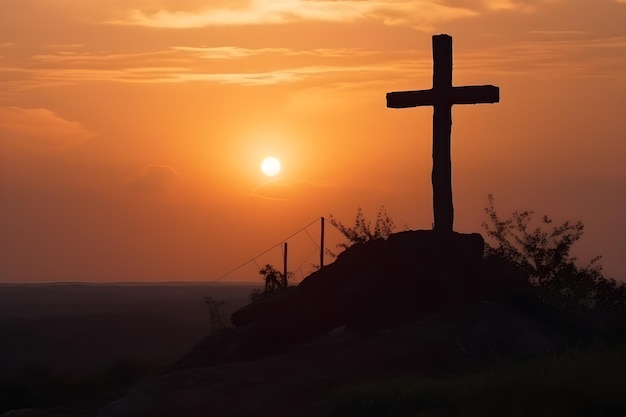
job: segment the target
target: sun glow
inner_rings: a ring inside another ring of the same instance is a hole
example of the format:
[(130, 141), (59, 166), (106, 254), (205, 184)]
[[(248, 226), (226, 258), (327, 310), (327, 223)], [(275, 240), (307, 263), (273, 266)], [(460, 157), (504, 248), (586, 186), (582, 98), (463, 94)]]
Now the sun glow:
[(281, 168), (281, 162), (276, 158), (271, 156), (264, 159), (261, 164), (261, 169), (263, 173), (267, 176), (275, 176), (280, 172)]

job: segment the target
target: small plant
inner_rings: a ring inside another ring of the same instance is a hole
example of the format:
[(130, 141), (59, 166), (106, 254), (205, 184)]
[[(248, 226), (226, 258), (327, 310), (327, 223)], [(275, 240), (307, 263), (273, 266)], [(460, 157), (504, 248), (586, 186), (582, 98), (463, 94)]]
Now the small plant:
[(221, 316), (219, 309), (225, 302), (225, 301), (216, 302), (216, 300), (210, 296), (204, 296), (204, 303), (208, 305), (209, 309), (210, 321), (211, 331), (215, 332), (223, 328)]
[[(371, 221), (366, 220), (361, 207), (358, 207), (354, 225), (354, 227), (348, 227), (339, 221), (331, 214), (329, 218), (330, 223), (335, 227), (347, 238), (348, 242), (337, 244), (337, 247), (344, 250), (355, 244), (359, 244), (378, 239), (385, 239), (389, 237), (396, 228), (394, 221), (388, 215), (384, 206), (380, 206), (373, 229), (372, 231)], [(326, 253), (334, 259), (337, 255), (328, 249)]]
[(263, 275), (265, 283), (264, 290), (254, 289), (250, 295), (251, 301), (254, 301), (265, 297), (269, 295), (279, 293), (288, 287), (288, 281), (293, 274), (289, 272), (286, 275), (278, 271), (270, 264), (266, 264), (259, 272), (259, 274)]

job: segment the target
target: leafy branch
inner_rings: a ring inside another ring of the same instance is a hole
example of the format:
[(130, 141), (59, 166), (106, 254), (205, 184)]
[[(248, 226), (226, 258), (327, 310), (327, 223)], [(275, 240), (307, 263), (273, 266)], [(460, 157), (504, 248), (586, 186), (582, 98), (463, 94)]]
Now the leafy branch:
[(482, 224), (487, 236), (495, 240), (496, 246), (486, 245), (485, 257), (499, 257), (516, 265), (528, 274), (530, 282), (539, 288), (543, 300), (559, 307), (578, 312), (582, 312), (591, 310), (609, 312), (613, 312), (626, 307), (626, 286), (602, 275), (601, 256), (595, 256), (585, 267), (580, 267), (575, 264), (577, 258), (570, 255), (571, 246), (583, 236), (584, 225), (581, 221), (573, 222), (568, 220), (559, 225), (554, 225), (552, 219), (544, 214), (538, 226), (531, 227), (534, 211), (514, 211), (509, 219), (502, 219), (495, 210), (493, 195), (488, 194), (488, 206), (485, 211), (490, 221)]
[[(356, 216), (353, 227), (349, 227), (340, 222), (331, 213), (329, 217), (329, 222), (343, 234), (349, 242), (337, 244), (337, 247), (345, 250), (349, 247), (356, 244), (361, 244), (372, 240), (388, 238), (396, 228), (394, 221), (388, 215), (384, 206), (381, 206), (377, 214), (376, 220), (372, 229), (371, 221), (366, 220), (365, 216), (361, 207), (358, 207)], [(337, 255), (328, 249), (326, 253), (335, 259)]]

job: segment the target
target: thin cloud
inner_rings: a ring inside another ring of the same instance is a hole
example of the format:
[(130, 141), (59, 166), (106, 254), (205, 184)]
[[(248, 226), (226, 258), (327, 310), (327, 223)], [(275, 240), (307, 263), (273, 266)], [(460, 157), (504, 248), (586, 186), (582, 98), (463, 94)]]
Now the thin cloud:
[(94, 133), (85, 128), (80, 122), (65, 119), (49, 109), (40, 108), (0, 107), (0, 137), (2, 141), (19, 147), (38, 146), (51, 147), (55, 148), (73, 146), (92, 138)]
[(49, 69), (45, 70), (29, 69), (17, 69), (13, 68), (11, 72), (21, 75), (19, 79), (0, 83), (5, 88), (5, 92), (25, 90), (47, 87), (79, 84), (83, 83), (108, 81), (109, 82), (134, 83), (175, 83), (184, 81), (178, 76), (188, 69), (179, 67), (167, 67), (163, 68), (149, 67), (139, 67), (120, 70), (90, 69)]
[(532, 34), (543, 35), (582, 35), (587, 33), (588, 32), (577, 30), (532, 30), (528, 32)]
[[(415, 51), (369, 51), (359, 48), (331, 48), (307, 50), (296, 50), (284, 48), (265, 48), (253, 49), (229, 46), (221, 47), (200, 47), (176, 46), (164, 51), (124, 54), (58, 52), (33, 56), (29, 68), (1, 67), (0, 71), (3, 75), (5, 90), (35, 88), (93, 82), (156, 83), (211, 82), (223, 84), (256, 85), (269, 85), (302, 81), (315, 77), (351, 75), (360, 78), (365, 74), (397, 72), (403, 68), (403, 64), (396, 62), (380, 64), (392, 57), (392, 61), (409, 54), (413, 57)], [(269, 67), (268, 69), (241, 73), (240, 68), (248, 66), (247, 61), (258, 58), (262, 60), (255, 61), (254, 67)], [(210, 61), (221, 60), (228, 65), (217, 73)], [(306, 65), (312, 62), (328, 62), (330, 65)], [(362, 60), (362, 64), (354, 65), (355, 59)]]
[(626, 36), (591, 39), (557, 39), (549, 36), (530, 41), (521, 41), (505, 47), (496, 48), (485, 51), (469, 51), (460, 53), (455, 65), (460, 69), (478, 71), (488, 73), (520, 73), (542, 79), (559, 78), (566, 72), (568, 77), (591, 78), (608, 78), (622, 75), (626, 59)]
[(233, 84), (254, 86), (278, 84), (282, 83), (303, 81), (315, 77), (326, 77), (332, 75), (350, 74), (381, 73), (387, 73), (391, 71), (396, 71), (395, 65), (363, 65), (361, 66), (307, 66), (275, 71), (247, 73), (200, 73), (178, 74), (177, 78), (182, 81), (211, 81), (226, 84)]
[[(33, 56), (28, 64), (0, 66), (0, 87), (5, 94), (26, 89), (94, 82), (149, 83), (177, 83), (200, 82), (230, 85), (263, 86), (314, 81), (319, 85), (331, 86), (364, 84), (378, 80), (399, 79), (430, 74), (432, 70), (432, 58), (429, 50), (398, 50), (390, 51), (349, 48), (299, 50), (284, 48), (245, 48), (234, 46), (204, 47), (192, 46), (175, 46), (165, 50), (136, 53), (75, 53), (66, 50)], [(467, 71), (516, 74), (522, 73), (539, 78), (559, 77), (565, 67), (570, 77), (612, 77), (621, 72), (626, 62), (626, 36), (584, 39), (586, 34), (575, 35), (569, 31), (539, 31), (532, 40), (520, 41), (507, 46), (476, 50), (460, 50), (455, 53), (456, 66)], [(255, 68), (255, 71), (242, 71), (241, 68)]]
[(249, 73), (199, 73), (177, 74), (173, 79), (179, 82), (208, 81), (224, 84), (232, 84), (252, 86), (257, 86), (270, 85), (284, 83), (292, 83), (298, 81), (302, 81), (305, 75), (298, 71), (287, 70), (285, 71), (276, 71)]
[(317, 48), (309, 50), (298, 50), (286, 48), (258, 48), (254, 49), (231, 46), (213, 47), (203, 47), (175, 46), (170, 49), (183, 52), (188, 55), (204, 59), (217, 60), (230, 60), (261, 56), (268, 57), (292, 57), (313, 56), (323, 58), (351, 58), (375, 55), (379, 51), (366, 50), (362, 48)]
[(33, 60), (44, 63), (65, 62), (76, 64), (92, 63), (97, 62), (116, 62), (124, 63), (141, 61), (144, 62), (158, 62), (160, 63), (176, 61), (181, 62), (171, 55), (175, 52), (168, 48), (162, 51), (151, 51), (136, 53), (97, 53), (69, 51), (62, 50), (55, 53), (45, 54), (40, 54), (32, 56)]
[(526, 10), (524, 11), (532, 10), (532, 5), (524, 5), (524, 4), (514, 0), (489, 0), (484, 2), (489, 10), (495, 10)]
[(253, 0), (246, 6), (238, 8), (217, 8), (196, 12), (161, 10), (151, 13), (133, 9), (125, 19), (111, 20), (104, 23), (166, 28), (194, 28), (212, 26), (282, 24), (304, 21), (349, 22), (360, 20), (369, 20), (380, 21), (389, 25), (407, 25), (413, 27), (430, 28), (432, 23), (473, 16), (477, 12), (465, 7), (449, 6), (434, 0), (399, 0), (395, 1), (373, 0), (364, 1), (353, 0)]
[(172, 167), (159, 165), (151, 165), (147, 166), (129, 182), (129, 188), (133, 191), (140, 193), (155, 193), (163, 191), (169, 185), (177, 179), (179, 175)]
[(193, 47), (178, 46), (171, 48), (177, 51), (186, 52), (205, 59), (213, 59), (217, 60), (222, 59), (236, 59), (254, 56), (272, 54), (279, 54), (283, 55), (289, 53), (291, 50), (284, 48), (265, 48), (253, 49), (230, 46), (214, 47)]
[(564, 0), (483, 0), (481, 2), (485, 9), (497, 11), (512, 11), (529, 13), (538, 11), (540, 7), (546, 4), (560, 2)]
[(57, 43), (53, 44), (49, 44), (45, 45), (46, 48), (57, 49), (75, 49), (84, 48), (85, 46), (84, 44), (76, 43)]

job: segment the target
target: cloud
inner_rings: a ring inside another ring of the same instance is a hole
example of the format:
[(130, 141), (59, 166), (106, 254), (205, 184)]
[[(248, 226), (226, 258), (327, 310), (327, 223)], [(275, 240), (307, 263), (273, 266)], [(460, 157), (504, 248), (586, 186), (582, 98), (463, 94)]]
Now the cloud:
[[(526, 5), (522, 2), (514, 0), (488, 0), (484, 2), (488, 9), (495, 10), (521, 10), (526, 11), (533, 9), (531, 4)], [(525, 3), (530, 3), (529, 1)]]
[[(0, 67), (0, 73), (5, 80), (0, 82), (6, 91), (12, 91), (53, 86), (106, 81), (130, 83), (160, 83), (213, 82), (222, 84), (255, 85), (268, 85), (301, 81), (314, 77), (348, 75), (361, 77), (365, 74), (386, 71), (398, 72), (394, 69), (403, 66), (380, 65), (381, 58), (404, 57), (414, 51), (370, 51), (359, 48), (330, 48), (303, 50), (284, 48), (260, 48), (254, 49), (231, 46), (213, 47), (175, 46), (162, 51), (154, 51), (139, 53), (116, 54), (77, 52), (65, 50), (32, 56), (29, 67)], [(241, 72), (241, 68), (257, 67), (257, 71)], [(219, 67), (214, 65), (214, 61), (222, 61)]]
[(253, 0), (244, 6), (236, 8), (216, 8), (193, 12), (162, 10), (150, 13), (139, 10), (132, 10), (126, 19), (111, 20), (105, 23), (167, 28), (194, 28), (211, 26), (281, 24), (304, 21), (349, 22), (360, 20), (375, 20), (390, 25), (406, 25), (414, 27), (430, 28), (433, 22), (437, 22), (472, 16), (477, 13), (466, 7), (450, 6), (435, 0), (398, 0), (392, 1), (374, 0)]
[(73, 49), (84, 48), (86, 45), (78, 43), (58, 43), (56, 44), (49, 44), (45, 45), (46, 48), (57, 49), (61, 48), (68, 49)]
[(585, 31), (575, 30), (532, 30), (528, 33), (539, 35), (582, 35), (587, 33)]
[[(257, 86), (312, 82), (327, 86), (366, 84), (391, 78), (398, 79), (430, 74), (432, 70), (432, 59), (429, 50), (397, 49), (392, 50), (353, 48), (300, 49), (281, 48), (246, 48), (232, 45), (218, 46), (200, 46), (178, 45), (160, 50), (126, 53), (86, 52), (76, 48), (62, 49), (32, 56), (29, 62), (17, 64), (9, 62), (0, 68), (0, 89), (6, 95), (28, 89), (104, 81), (127, 83), (212, 83), (228, 85)], [(526, 32), (528, 39), (501, 46), (472, 50), (465, 49), (455, 52), (456, 66), (467, 71), (514, 74), (519, 73), (534, 74), (541, 78), (561, 76), (560, 71), (567, 67), (569, 76), (592, 77), (615, 77), (626, 63), (626, 36), (594, 38), (587, 32), (574, 30), (535, 30)]]
[[(564, 0), (470, 0), (474, 3), (474, 7), (484, 10), (502, 11), (531, 12), (535, 12), (539, 10), (541, 6), (552, 3), (562, 2)], [(450, 3), (456, 3), (460, 0), (449, 0)], [(467, 4), (468, 0), (461, 0)]]
[(0, 140), (22, 147), (23, 146), (66, 147), (76, 145), (93, 137), (94, 133), (85, 128), (80, 122), (67, 120), (61, 117), (51, 110), (43, 108), (30, 109), (17, 107), (0, 107)]
[(173, 52), (172, 50), (154, 51), (150, 51), (135, 53), (121, 53), (89, 52), (82, 52), (74, 50), (66, 47), (59, 47), (60, 51), (44, 54), (38, 54), (31, 57), (35, 61), (45, 63), (64, 62), (76, 64), (94, 63), (96, 62), (105, 63), (118, 63), (135, 62), (139, 61), (146, 62), (180, 62), (180, 57), (177, 59), (168, 59)]
[(171, 183), (175, 181), (180, 175), (172, 168), (168, 166), (154, 165), (150, 165), (145, 167), (142, 171), (129, 182), (130, 189), (139, 193), (154, 193), (162, 191)]
[(304, 66), (275, 71), (242, 73), (200, 73), (178, 74), (177, 77), (180, 81), (212, 81), (224, 84), (253, 85), (268, 85), (289, 82), (294, 82), (301, 81), (315, 77), (344, 74), (357, 74), (362, 75), (367, 73), (382, 72), (388, 73), (394, 71), (394, 66), (386, 65), (368, 65), (346, 66), (335, 65), (337, 66)]
[(285, 48), (267, 48), (251, 49), (231, 46), (213, 47), (193, 47), (177, 46), (172, 48), (175, 50), (193, 54), (198, 57), (208, 59), (230, 59), (243, 58), (252, 56), (272, 54), (273, 53), (284, 55), (290, 52), (290, 50)]
[(607, 78), (621, 75), (626, 64), (626, 36), (589, 39), (553, 39), (519, 42), (512, 46), (509, 51), (501, 51), (502, 66), (511, 66), (528, 70), (535, 70), (539, 77), (554, 77), (561, 78), (565, 72), (570, 77), (593, 78)]

